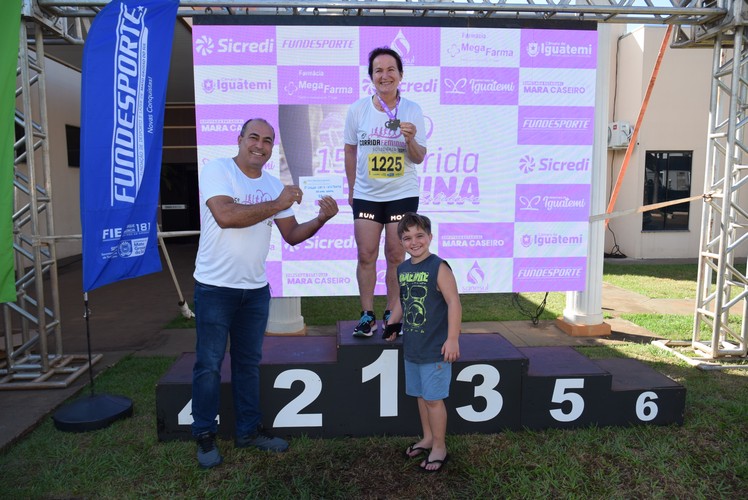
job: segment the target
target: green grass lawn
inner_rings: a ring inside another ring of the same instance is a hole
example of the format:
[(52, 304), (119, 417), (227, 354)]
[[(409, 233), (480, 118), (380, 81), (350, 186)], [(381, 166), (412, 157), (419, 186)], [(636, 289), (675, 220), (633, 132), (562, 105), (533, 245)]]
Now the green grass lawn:
[[(290, 452), (278, 455), (235, 449), (230, 441), (219, 441), (225, 464), (208, 472), (196, 468), (194, 443), (156, 441), (155, 384), (173, 362), (173, 357), (127, 358), (98, 377), (97, 390), (132, 397), (136, 414), (103, 430), (81, 434), (58, 432), (48, 417), (34, 432), (0, 455), (0, 498), (320, 498), (577, 498), (581, 499), (680, 498), (744, 498), (748, 480), (748, 370), (699, 371), (670, 353), (647, 344), (633, 342), (578, 349), (590, 358), (625, 357), (639, 359), (687, 388), (685, 425), (594, 428), (571, 430), (521, 431), (447, 437), (452, 459), (441, 474), (425, 475), (401, 455), (413, 436), (321, 439), (292, 438)], [(605, 280), (618, 285), (634, 283), (639, 293), (681, 294), (680, 281), (688, 281), (687, 269), (662, 266), (639, 269), (628, 264), (605, 264)], [(537, 311), (545, 294), (495, 294), (488, 296), (464, 296), (465, 321), (495, 321), (528, 319), (520, 310)], [(311, 324), (332, 324), (336, 318), (358, 314), (357, 300), (302, 300), (302, 313)], [(692, 317), (665, 315), (631, 315), (626, 318), (642, 325), (661, 338), (689, 338)], [(564, 294), (549, 294), (541, 319), (554, 319), (563, 309)], [(646, 275), (648, 281), (669, 280), (667, 285), (641, 282)]]

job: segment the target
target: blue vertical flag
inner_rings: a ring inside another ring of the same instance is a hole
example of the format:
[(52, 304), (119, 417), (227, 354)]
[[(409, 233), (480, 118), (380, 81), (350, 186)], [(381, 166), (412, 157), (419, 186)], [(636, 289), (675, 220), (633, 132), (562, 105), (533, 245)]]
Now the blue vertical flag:
[(139, 276), (161, 270), (158, 248), (156, 214), (159, 193), (165, 99), (173, 34), (179, 0), (113, 0), (95, 18), (84, 45), (83, 59), (81, 113), (81, 214), (83, 245), (83, 290), (87, 291), (120, 280)]

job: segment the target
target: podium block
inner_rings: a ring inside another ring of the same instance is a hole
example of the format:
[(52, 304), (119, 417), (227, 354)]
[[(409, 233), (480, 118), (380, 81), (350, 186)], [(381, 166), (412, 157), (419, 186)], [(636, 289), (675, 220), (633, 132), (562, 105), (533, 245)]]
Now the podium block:
[(589, 359), (570, 347), (531, 347), (518, 349), (528, 358), (529, 366), (527, 374), (523, 379), (522, 398), (522, 425), (530, 429), (559, 428), (570, 428), (581, 427), (600, 422), (606, 409), (606, 402), (611, 386), (611, 375)]
[(601, 425), (623, 426), (641, 424), (663, 425), (674, 424), (682, 425), (684, 420), (686, 388), (638, 360), (623, 358), (593, 360), (596, 364), (612, 375), (612, 386), (607, 410), (602, 416)]
[[(465, 334), (460, 337), (461, 358), (453, 364), (450, 394), (446, 401), (449, 434), (490, 433), (519, 429), (572, 428), (590, 425), (682, 424), (685, 404), (685, 388), (637, 360), (625, 359), (591, 360), (570, 347), (515, 347), (499, 334)], [(280, 436), (338, 437), (342, 436), (419, 435), (421, 431), (416, 399), (405, 394), (404, 364), (402, 338), (390, 343), (381, 339), (381, 334), (361, 339), (350, 336), (355, 321), (339, 322), (337, 336), (265, 337), (260, 368), (260, 397), (264, 425)], [(195, 353), (184, 353), (159, 381), (156, 388), (158, 440), (191, 439), (191, 386)], [(230, 359), (227, 353), (221, 368), (220, 403), (218, 433), (222, 438), (233, 439), (235, 425), (231, 386)]]

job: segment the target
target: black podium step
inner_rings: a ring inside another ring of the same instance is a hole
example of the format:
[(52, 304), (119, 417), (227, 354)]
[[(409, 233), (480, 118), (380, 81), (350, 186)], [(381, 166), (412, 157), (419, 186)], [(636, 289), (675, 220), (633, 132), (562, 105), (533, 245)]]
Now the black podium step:
[(604, 419), (600, 424), (619, 426), (642, 424), (664, 425), (673, 424), (682, 425), (684, 420), (686, 389), (676, 382), (637, 360), (625, 358), (595, 359), (596, 364), (612, 375), (612, 385), (608, 411), (603, 415)]
[[(447, 401), (449, 434), (494, 433), (506, 430), (578, 427), (588, 425), (617, 425), (682, 423), (685, 403), (685, 388), (638, 361), (629, 359), (591, 360), (569, 347), (515, 347), (500, 334), (465, 334), (460, 337), (461, 358), (452, 365), (452, 383)], [(392, 343), (381, 340), (381, 333), (365, 339), (353, 338), (351, 332), (355, 322), (340, 322), (337, 336), (266, 337), (260, 369), (263, 424), (278, 435), (323, 437), (393, 435), (417, 435), (421, 432), (416, 399), (406, 395), (401, 338)], [(159, 381), (156, 388), (158, 440), (190, 439), (192, 370), (195, 353), (184, 353)], [(230, 358), (228, 353), (222, 365), (221, 400), (218, 429), (221, 437), (232, 438), (235, 424), (231, 393)]]
[[(270, 336), (265, 339), (263, 347), (263, 357), (260, 368), (261, 392), (261, 403), (265, 419), (263, 423), (267, 428), (277, 424), (296, 429), (296, 434), (322, 427), (322, 422), (318, 422), (319, 410), (332, 404), (327, 398), (334, 396), (332, 391), (320, 392), (304, 407), (305, 413), (297, 412), (298, 406), (288, 405), (289, 401), (303, 402), (304, 395), (315, 394), (322, 386), (322, 380), (334, 380), (337, 355), (337, 346), (335, 337), (278, 337)], [(156, 385), (157, 425), (158, 439), (163, 441), (177, 439), (191, 439), (191, 400), (192, 370), (195, 360), (195, 352), (182, 354)], [(221, 366), (220, 405), (218, 421), (218, 435), (227, 439), (233, 437), (235, 425), (231, 387), (230, 356), (227, 352)]]
[(522, 425), (531, 429), (580, 427), (599, 423), (607, 410), (606, 401), (611, 388), (612, 375), (571, 347), (531, 347), (518, 349), (528, 358), (529, 369), (523, 380), (522, 415)]

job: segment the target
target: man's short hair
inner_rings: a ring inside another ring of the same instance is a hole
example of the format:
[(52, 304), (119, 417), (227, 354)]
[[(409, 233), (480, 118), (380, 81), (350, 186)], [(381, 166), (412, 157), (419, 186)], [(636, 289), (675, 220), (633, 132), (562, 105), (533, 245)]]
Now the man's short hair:
[(427, 216), (421, 215), (414, 212), (408, 212), (403, 215), (401, 220), (399, 221), (397, 229), (398, 238), (401, 239), (403, 234), (410, 228), (414, 226), (423, 230), (429, 235), (431, 235), (431, 221)]
[(254, 121), (258, 121), (264, 123), (270, 127), (273, 131), (273, 136), (275, 136), (275, 130), (274, 128), (266, 119), (257, 117), (259, 118), (251, 118), (246, 121), (243, 125), (240, 132), (240, 136), (244, 136), (246, 129), (250, 122)]
[(396, 61), (397, 67), (401, 76), (403, 75), (403, 65), (402, 60), (400, 56), (397, 52), (392, 49), (388, 47), (380, 47), (374, 49), (369, 53), (368, 66), (368, 73), (370, 78), (373, 78), (373, 60), (380, 55), (384, 55), (383, 54), (392, 56)]

